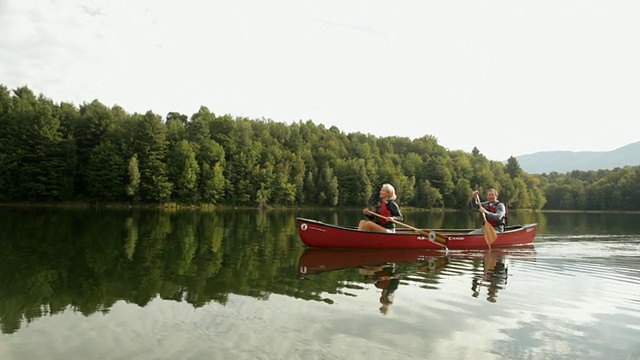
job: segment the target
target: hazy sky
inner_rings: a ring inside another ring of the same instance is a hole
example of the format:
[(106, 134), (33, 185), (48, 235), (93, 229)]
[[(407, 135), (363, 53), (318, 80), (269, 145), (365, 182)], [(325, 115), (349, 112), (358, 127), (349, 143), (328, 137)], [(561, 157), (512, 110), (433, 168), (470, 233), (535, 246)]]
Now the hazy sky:
[(246, 116), (289, 123), (300, 120), (338, 127), (341, 131), (414, 138), (433, 134), (445, 148), (470, 152), (475, 146), (490, 159), (499, 160), (545, 150), (610, 151), (640, 139), (640, 1), (595, 1), (573, 0), (533, 1), (429, 0), (407, 1), (348, 0), (332, 1), (248, 1), (50, 0), (0, 0), (0, 84), (12, 89), (25, 85), (58, 103), (64, 101), (78, 105), (96, 99), (108, 106), (120, 105), (129, 113), (152, 111), (163, 116), (172, 110), (191, 116), (203, 105), (218, 115)]

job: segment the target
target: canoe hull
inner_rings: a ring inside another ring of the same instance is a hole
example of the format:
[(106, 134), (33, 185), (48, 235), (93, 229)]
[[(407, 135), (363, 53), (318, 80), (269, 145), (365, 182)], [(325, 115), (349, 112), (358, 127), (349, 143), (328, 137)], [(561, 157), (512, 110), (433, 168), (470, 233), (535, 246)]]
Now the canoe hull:
[[(300, 238), (306, 246), (316, 248), (373, 249), (421, 249), (444, 250), (444, 246), (430, 241), (425, 235), (406, 229), (398, 229), (396, 233), (383, 233), (363, 231), (353, 227), (344, 227), (328, 224), (315, 220), (297, 217), (297, 227)], [(440, 229), (435, 231), (448, 239), (447, 249), (488, 249), (484, 234), (471, 234), (472, 229)], [(511, 226), (503, 232), (499, 233), (495, 242), (491, 244), (491, 248), (514, 246), (533, 243), (536, 234), (537, 224), (527, 224), (519, 226)], [(426, 233), (433, 231), (424, 229)]]

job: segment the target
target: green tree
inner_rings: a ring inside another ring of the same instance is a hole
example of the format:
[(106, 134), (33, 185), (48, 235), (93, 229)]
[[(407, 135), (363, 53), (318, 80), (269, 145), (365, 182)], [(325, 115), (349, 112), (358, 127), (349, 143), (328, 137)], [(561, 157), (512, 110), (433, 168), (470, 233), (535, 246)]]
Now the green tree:
[(26, 86), (15, 90), (9, 107), (6, 103), (6, 93), (1, 97), (5, 108), (9, 108), (10, 112), (4, 115), (2, 121), (3, 130), (0, 136), (0, 163), (2, 174), (0, 182), (3, 186), (4, 198), (8, 200), (26, 200), (49, 201), (67, 200), (71, 195), (74, 187), (70, 179), (73, 177), (76, 159), (74, 146), (70, 140), (63, 138), (57, 108), (51, 100), (45, 98), (41, 95), (37, 98)]
[(429, 174), (428, 179), (432, 187), (436, 188), (443, 198), (442, 200), (446, 203), (453, 203), (452, 193), (454, 188), (451, 172), (447, 164), (447, 158), (438, 156), (439, 157), (431, 157), (427, 163), (427, 167)]
[(167, 152), (166, 129), (159, 116), (150, 111), (143, 115), (135, 114), (133, 117), (135, 128), (133, 147), (134, 151), (137, 155), (140, 172), (140, 196), (142, 201), (154, 203), (163, 202), (169, 199), (173, 185), (168, 181), (166, 162)]
[(356, 205), (369, 204), (372, 200), (372, 185), (369, 180), (365, 167), (365, 163), (363, 159), (349, 159), (338, 161), (335, 168), (335, 173), (339, 187), (339, 203), (342, 205)]
[(176, 198), (180, 200), (194, 202), (198, 199), (198, 176), (200, 169), (196, 160), (196, 155), (190, 144), (187, 140), (181, 140), (170, 151), (168, 157), (168, 179), (173, 185), (173, 191)]
[(111, 128), (114, 122), (110, 109), (97, 100), (95, 100), (90, 103), (81, 105), (79, 111), (80, 115), (74, 130), (74, 137), (77, 150), (76, 193), (83, 195), (87, 193), (87, 169), (93, 149), (100, 145), (105, 135)]
[(511, 179), (515, 179), (523, 174), (523, 171), (520, 166), (516, 158), (512, 156), (507, 160), (506, 169), (506, 171), (511, 178)]
[(233, 203), (246, 205), (251, 204), (252, 199), (256, 192), (261, 187), (254, 176), (259, 168), (258, 156), (259, 150), (252, 140), (253, 131), (248, 120), (242, 120), (237, 122), (231, 133), (230, 142), (234, 145), (228, 149), (227, 171), (224, 177), (228, 180), (230, 198), (228, 199)]
[(178, 113), (172, 112), (168, 114), (166, 123), (167, 133), (167, 141), (171, 144), (175, 144), (182, 140), (184, 140), (186, 136), (186, 131), (187, 117)]
[(324, 205), (335, 206), (338, 204), (340, 192), (339, 189), (339, 185), (337, 177), (333, 174), (333, 170), (329, 167), (325, 166), (321, 172), (319, 177), (317, 189), (317, 193), (318, 205)]
[(415, 206), (424, 208), (428, 209), (437, 208), (441, 208), (444, 206), (442, 196), (437, 188), (432, 187), (429, 180), (423, 180), (417, 183), (417, 187), (416, 196), (414, 202)]
[(122, 200), (126, 193), (125, 187), (126, 169), (126, 163), (117, 146), (109, 142), (105, 142), (92, 149), (86, 171), (86, 178), (88, 194), (95, 200), (112, 201)]
[(224, 169), (221, 162), (217, 162), (212, 168), (208, 163), (204, 163), (202, 171), (202, 184), (201, 188), (202, 194), (202, 198), (205, 202), (213, 204), (221, 202), (225, 194), (225, 189), (227, 186), (225, 178), (223, 173)]

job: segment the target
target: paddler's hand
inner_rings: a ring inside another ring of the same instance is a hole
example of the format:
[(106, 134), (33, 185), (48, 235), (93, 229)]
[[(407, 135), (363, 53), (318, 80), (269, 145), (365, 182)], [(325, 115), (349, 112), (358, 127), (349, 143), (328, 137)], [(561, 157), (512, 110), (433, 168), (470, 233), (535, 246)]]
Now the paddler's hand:
[(363, 214), (365, 215), (369, 215), (370, 211), (368, 208), (364, 208), (363, 210)]

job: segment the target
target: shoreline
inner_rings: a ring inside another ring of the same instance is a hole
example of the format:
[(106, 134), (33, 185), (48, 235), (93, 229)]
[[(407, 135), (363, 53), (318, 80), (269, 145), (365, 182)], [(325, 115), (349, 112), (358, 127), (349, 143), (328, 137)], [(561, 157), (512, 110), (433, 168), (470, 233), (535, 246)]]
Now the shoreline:
[[(170, 211), (183, 210), (203, 210), (207, 211), (218, 210), (260, 210), (264, 211), (291, 210), (296, 210), (314, 208), (320, 210), (357, 210), (361, 208), (356, 206), (342, 207), (315, 207), (311, 205), (297, 206), (247, 206), (200, 204), (200, 205), (174, 203), (152, 204), (107, 203), (101, 204), (93, 204), (81, 202), (47, 203), (38, 203), (23, 202), (19, 203), (0, 203), (0, 207), (27, 208), (51, 208), (82, 209), (153, 209)], [(509, 212), (530, 212), (553, 213), (575, 213), (596, 214), (601, 213), (640, 214), (640, 211), (626, 210), (559, 210), (549, 209), (545, 210), (521, 209), (510, 209)], [(403, 207), (403, 212), (407, 213), (416, 212), (460, 212), (469, 211), (466, 209), (428, 209), (409, 207)]]

